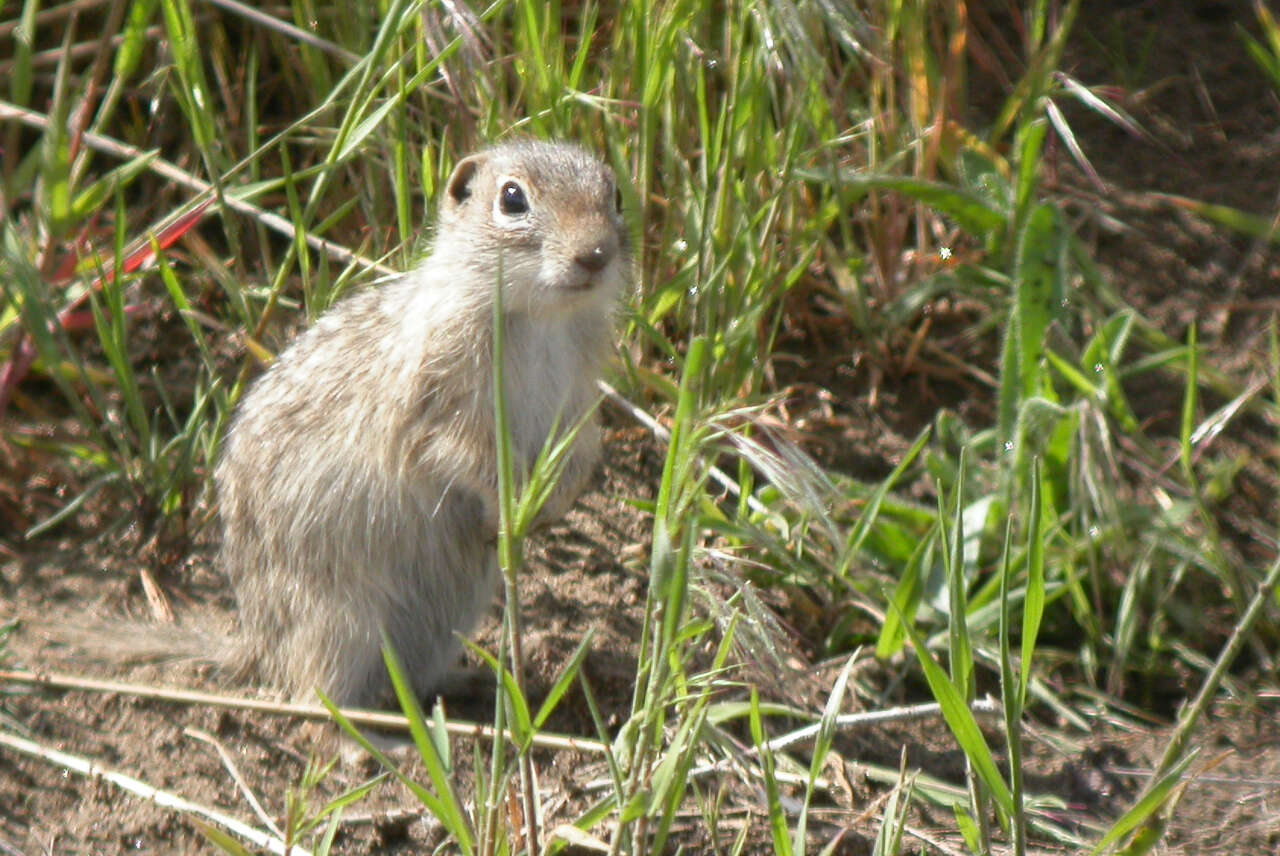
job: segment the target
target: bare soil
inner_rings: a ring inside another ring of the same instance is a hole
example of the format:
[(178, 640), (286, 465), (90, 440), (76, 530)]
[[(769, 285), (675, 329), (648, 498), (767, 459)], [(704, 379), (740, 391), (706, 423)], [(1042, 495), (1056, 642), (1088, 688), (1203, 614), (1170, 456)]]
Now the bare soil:
[[(1062, 105), (1102, 181), (1098, 187), (1073, 166), (1064, 147), (1050, 151), (1059, 191), (1077, 200), (1078, 227), (1120, 293), (1175, 340), (1194, 322), (1214, 358), (1242, 371), (1265, 365), (1267, 324), (1280, 308), (1280, 257), (1273, 245), (1207, 225), (1153, 193), (1159, 192), (1226, 204), (1269, 218), (1280, 208), (1280, 102), (1239, 46), (1237, 27), (1253, 28), (1247, 3), (1112, 3), (1086, 2), (1067, 53), (1066, 70), (1086, 84), (1113, 82), (1120, 102), (1152, 135), (1144, 141), (1068, 103)], [(257, 824), (236, 777), (278, 818), (311, 759), (333, 756), (332, 734), (292, 718), (141, 699), (127, 694), (41, 689), (0, 682), (2, 728)], [(594, 634), (585, 669), (609, 729), (625, 718), (630, 700), (645, 587), (646, 520), (626, 499), (652, 499), (663, 449), (623, 414), (609, 409), (605, 473), (565, 523), (542, 535), (522, 586), (531, 695), (540, 699), (588, 629)], [(102, 532), (124, 498), (104, 496), (51, 535), (28, 544), (16, 535), (70, 498), (62, 474), (36, 451), (7, 447), (0, 459), (0, 619), (17, 615), (41, 624), (151, 615), (141, 572), (152, 574), (182, 620), (230, 620), (234, 607), (210, 559), (216, 532), (205, 526), (177, 549), (148, 542), (135, 531)], [(1263, 853), (1280, 849), (1280, 718), (1274, 693), (1217, 707), (1193, 740), (1202, 752), (1157, 852), (1192, 854)], [(190, 820), (104, 783), (0, 746), (0, 854), (165, 853), (207, 849)], [(1060, 734), (1048, 712), (1030, 736), (1030, 790), (1062, 798), (1053, 820), (1088, 837), (1128, 807), (1165, 746), (1171, 709)], [(820, 386), (831, 393), (835, 417), (808, 426), (816, 454), (866, 476), (887, 471), (938, 405), (983, 408), (981, 386), (881, 376), (833, 365)], [(834, 783), (812, 826), (816, 842), (840, 836), (840, 853), (870, 852), (888, 786), (865, 775), (868, 763), (896, 767), (900, 756), (943, 780), (961, 781), (962, 759), (940, 722), (927, 721), (870, 728), (840, 737), (829, 773)], [(349, 816), (337, 839), (341, 853), (428, 853), (442, 834), (401, 785), (386, 779)], [(5, 665), (213, 690), (227, 688), (214, 673), (186, 664), (108, 667), (47, 643), (27, 630), (12, 638)], [(1237, 504), (1240, 553), (1261, 565), (1276, 552), (1246, 521), (1274, 516), (1277, 491), (1273, 432), (1248, 423), (1229, 438), (1248, 459)], [(536, 755), (549, 824), (564, 823), (598, 795), (591, 783), (607, 774), (598, 757), (548, 749)], [(760, 796), (740, 792), (727, 805), (716, 842), (707, 841), (698, 815), (675, 834), (694, 852), (730, 846), (742, 824), (750, 824), (753, 851), (770, 849)], [(551, 726), (562, 733), (595, 736), (589, 709), (576, 689), (563, 702)], [(310, 798), (313, 805), (367, 779), (373, 768), (355, 761), (338, 764)], [(1180, 392), (1147, 389), (1139, 401), (1149, 423), (1176, 425)], [(961, 850), (950, 809), (920, 807), (911, 823)], [(822, 365), (822, 343), (791, 336), (783, 344), (806, 366), (809, 383)], [(492, 717), (483, 702), (448, 699), (448, 711), (483, 722)], [(797, 674), (829, 686), (831, 663), (797, 662)], [(461, 769), (469, 767), (471, 741), (458, 739), (452, 749)], [(1239, 682), (1274, 685), (1274, 676), (1244, 673)], [(491, 618), (479, 641), (494, 648), (496, 623)], [(796, 658), (815, 649), (797, 630)], [(788, 697), (788, 687), (763, 685), (765, 694)], [(706, 780), (705, 793), (738, 785)], [(407, 761), (408, 775), (425, 781), (424, 770)]]

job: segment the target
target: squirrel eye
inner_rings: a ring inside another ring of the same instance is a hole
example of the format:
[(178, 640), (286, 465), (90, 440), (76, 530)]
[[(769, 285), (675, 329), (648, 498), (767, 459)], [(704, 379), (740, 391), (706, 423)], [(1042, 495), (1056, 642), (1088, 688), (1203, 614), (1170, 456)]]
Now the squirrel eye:
[(514, 181), (507, 181), (500, 190), (499, 203), (500, 211), (509, 216), (515, 216), (529, 212), (529, 206), (523, 189)]

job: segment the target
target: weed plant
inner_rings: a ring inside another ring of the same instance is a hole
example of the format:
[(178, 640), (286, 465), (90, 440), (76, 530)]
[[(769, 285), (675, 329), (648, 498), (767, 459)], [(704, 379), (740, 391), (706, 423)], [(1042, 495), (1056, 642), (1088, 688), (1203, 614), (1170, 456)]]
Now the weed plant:
[[(474, 792), (460, 792), (443, 725), (401, 692), (429, 781), (400, 776), (463, 854), (558, 850), (572, 842), (628, 854), (712, 845), (717, 852), (831, 850), (843, 823), (815, 822), (814, 805), (833, 805), (832, 755), (851, 697), (867, 710), (932, 699), (968, 763), (965, 781), (942, 781), (909, 766), (867, 769), (887, 789), (873, 852), (911, 852), (913, 806), (924, 801), (953, 809), (952, 839), (968, 850), (1152, 846), (1189, 765), (1192, 730), (1244, 647), (1266, 665), (1277, 633), (1264, 608), (1278, 572), (1245, 561), (1221, 527), (1219, 502), (1239, 470), (1212, 442), (1242, 412), (1278, 412), (1277, 348), (1255, 379), (1226, 372), (1195, 338), (1158, 329), (1104, 279), (1042, 176), (1051, 155), (1093, 174), (1063, 109), (1068, 101), (1136, 131), (1125, 112), (1060, 67), (1079, 2), (1010, 3), (1008, 20), (965, 2), (634, 2), (444, 4), (417, 0), (332, 4), (293, 0), (257, 10), (230, 1), (136, 0), (51, 8), (26, 0), (8, 25), (0, 203), (0, 394), (5, 442), (56, 473), (71, 497), (23, 533), (46, 538), (105, 493), (146, 534), (173, 535), (209, 519), (209, 474), (223, 430), (249, 378), (304, 324), (348, 291), (414, 262), (443, 176), (478, 143), (516, 135), (579, 139), (616, 167), (633, 227), (641, 284), (623, 308), (614, 386), (666, 427), (661, 482), (647, 512), (652, 539), (633, 703), (612, 730), (598, 717), (610, 788), (556, 831), (544, 826), (531, 745), (565, 692), (593, 693), (579, 671), (589, 639), (536, 710), (521, 681), (519, 585), (523, 541), (563, 447), (549, 448), (532, 473), (505, 472), (501, 554), (509, 595), (502, 651), (480, 653), (499, 677), (495, 724), (509, 740), (472, 756)], [(1028, 721), (1073, 746), (1092, 724), (1120, 719), (1175, 668), (1199, 677), (1164, 760), (1141, 799), (1100, 820), (1068, 813), (1060, 795), (1030, 791), (1024, 768)], [(965, 418), (940, 408), (874, 479), (820, 461), (803, 450), (841, 441), (837, 427), (788, 425), (788, 414), (838, 390), (830, 366), (855, 367), (863, 396), (900, 376), (951, 379), (974, 400)], [(768, 605), (788, 602), (819, 617), (798, 645), (828, 666), (820, 700), (752, 677), (793, 648)], [(997, 32), (1016, 43), (999, 104), (975, 108), (969, 69)], [(1184, 403), (1172, 433), (1153, 433), (1131, 391), (1147, 384), (1177, 385)], [(290, 831), (327, 852), (338, 815), (363, 789), (316, 813), (290, 812)], [(1270, 240), (1275, 233), (1240, 213), (1188, 199), (1206, 220)], [(1246, 41), (1262, 72), (1276, 79), (1277, 29), (1262, 10), (1263, 39)], [(759, 811), (759, 823), (721, 830), (725, 798)], [(964, 324), (944, 340), (929, 319), (948, 312)], [(1233, 624), (1206, 632), (1205, 597)], [(702, 769), (737, 771), (718, 797)], [(777, 738), (813, 723), (814, 737), (793, 744)], [(1237, 524), (1270, 540), (1274, 521)], [(988, 692), (1001, 716), (982, 718)]]

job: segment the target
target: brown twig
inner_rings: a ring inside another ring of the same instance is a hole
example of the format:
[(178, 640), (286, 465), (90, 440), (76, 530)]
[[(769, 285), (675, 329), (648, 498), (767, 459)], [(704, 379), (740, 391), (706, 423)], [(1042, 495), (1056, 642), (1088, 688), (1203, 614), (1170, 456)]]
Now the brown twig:
[[(153, 158), (147, 167), (150, 171), (196, 193), (198, 197), (180, 210), (179, 217), (194, 205), (207, 203), (214, 195), (213, 185), (160, 158)], [(327, 255), (339, 263), (357, 265), (385, 275), (395, 274), (395, 270), (381, 263), (364, 257), (317, 235), (306, 233), (303, 238), (313, 250)], [(221, 200), (228, 208), (256, 220), (265, 226), (291, 239), (296, 237), (296, 227), (287, 219), (243, 200), (225, 194)], [(111, 156), (131, 160), (141, 157), (147, 152), (102, 135), (86, 132), (81, 139), (84, 145)], [(49, 118), (42, 114), (0, 100), (0, 120), (16, 121), (42, 131), (48, 127)]]
[(300, 856), (309, 852), (294, 845), (289, 845), (273, 835), (253, 828), (223, 813), (202, 805), (191, 802), (172, 792), (158, 788), (144, 781), (100, 765), (96, 760), (63, 752), (16, 735), (0, 732), (0, 745), (29, 756), (41, 758), (90, 779), (103, 780), (159, 806), (172, 809), (217, 823), (256, 845), (282, 856), (287, 853)]
[[(22, 670), (0, 670), (0, 683), (7, 681), (48, 688), (117, 694), (182, 704), (203, 705), (315, 720), (330, 720), (330, 713), (321, 705), (278, 702), (182, 689), (95, 679), (65, 673)], [(608, 745), (599, 741), (560, 735), (539, 734), (532, 739), (533, 745), (550, 749), (574, 751), (590, 754), (603, 754), (610, 750)], [(368, 710), (342, 708), (341, 712), (353, 723), (363, 726), (408, 731), (408, 720), (404, 715)], [(451, 735), (491, 741), (495, 739), (495, 730), (489, 726), (458, 721), (445, 721), (445, 729)], [(508, 731), (501, 738), (510, 741), (516, 740)]]

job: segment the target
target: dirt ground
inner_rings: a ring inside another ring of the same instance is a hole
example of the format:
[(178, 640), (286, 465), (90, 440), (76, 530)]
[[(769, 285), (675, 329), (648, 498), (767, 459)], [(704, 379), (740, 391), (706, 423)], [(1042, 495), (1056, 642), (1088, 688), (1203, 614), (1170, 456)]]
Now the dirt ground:
[[(1053, 150), (1053, 180), (1074, 206), (1079, 228), (1120, 293), (1177, 340), (1193, 320), (1215, 357), (1241, 367), (1264, 356), (1267, 320), (1280, 309), (1280, 256), (1272, 246), (1209, 227), (1154, 194), (1160, 192), (1227, 204), (1267, 217), (1280, 210), (1280, 104), (1239, 46), (1236, 26), (1252, 22), (1247, 3), (1113, 3), (1086, 2), (1063, 66), (1085, 84), (1115, 82), (1119, 100), (1153, 136), (1145, 141), (1064, 102), (1064, 108), (1105, 186), (1097, 187), (1072, 166), (1065, 148)], [(287, 786), (300, 781), (310, 756), (330, 750), (327, 734), (290, 718), (141, 699), (126, 694), (36, 689), (0, 682), (0, 727), (246, 819), (253, 814), (214, 742), (225, 748), (241, 778), (274, 817), (284, 813)], [(585, 668), (609, 727), (626, 717), (644, 597), (645, 520), (620, 498), (652, 498), (662, 451), (625, 413), (607, 408), (607, 464), (600, 482), (564, 523), (542, 536), (523, 584), (531, 694), (539, 698), (588, 628), (596, 634)], [(210, 562), (214, 533), (202, 530), (182, 553), (140, 549), (136, 532), (99, 533), (107, 509), (88, 507), (56, 536), (25, 544), (15, 536), (66, 496), (20, 449), (2, 450), (0, 542), (0, 622), (13, 615), (48, 623), (150, 613), (140, 571), (151, 570), (181, 617), (231, 615), (229, 594)], [(1188, 854), (1280, 852), (1280, 700), (1264, 696), (1217, 707), (1194, 739), (1203, 750), (1158, 852)], [(0, 854), (190, 852), (206, 847), (188, 820), (141, 799), (0, 746)], [(1088, 837), (1128, 807), (1166, 743), (1168, 711), (1144, 726), (1139, 716), (1102, 724), (1065, 742), (1031, 734), (1031, 791), (1059, 795), (1064, 805), (1049, 812), (1054, 822)], [(939, 722), (884, 726), (844, 736), (836, 745), (843, 763), (829, 768), (838, 784), (813, 823), (815, 842), (842, 836), (838, 853), (869, 853), (886, 787), (861, 772), (867, 763), (897, 767), (900, 752), (932, 774), (959, 782), (960, 758)], [(829, 383), (861, 449), (856, 466), (887, 472), (921, 424), (917, 378), (878, 378), (874, 408), (869, 377), (854, 372)], [(354, 810), (338, 839), (342, 853), (428, 852), (442, 834), (401, 786), (388, 780)], [(206, 671), (180, 664), (107, 670), (18, 632), (3, 665), (215, 690), (221, 687)], [(537, 755), (549, 823), (565, 822), (594, 796), (589, 784), (607, 773), (597, 757), (548, 750)], [(752, 823), (760, 851), (768, 850), (768, 829), (758, 801), (752, 813), (725, 817), (722, 842), (700, 840), (696, 817), (680, 839), (694, 852), (730, 845), (741, 823)], [(593, 736), (592, 719), (580, 693), (569, 693), (552, 724), (555, 731)], [(1248, 467), (1254, 506), (1275, 508), (1276, 467), (1259, 455)], [(950, 809), (920, 807), (912, 823), (960, 850)], [(365, 781), (373, 769), (356, 763), (336, 767), (313, 800)], [(1178, 399), (1143, 401), (1152, 419), (1177, 419)], [(1241, 551), (1264, 562), (1275, 549), (1241, 531)], [(491, 715), (462, 701), (449, 713), (485, 722)], [(456, 740), (453, 752), (468, 767), (470, 741)], [(813, 663), (810, 675), (829, 675), (832, 664)], [(1274, 447), (1274, 435), (1258, 434), (1256, 441)], [(939, 389), (939, 399), (957, 398), (957, 390)], [(491, 619), (480, 642), (494, 642)]]

